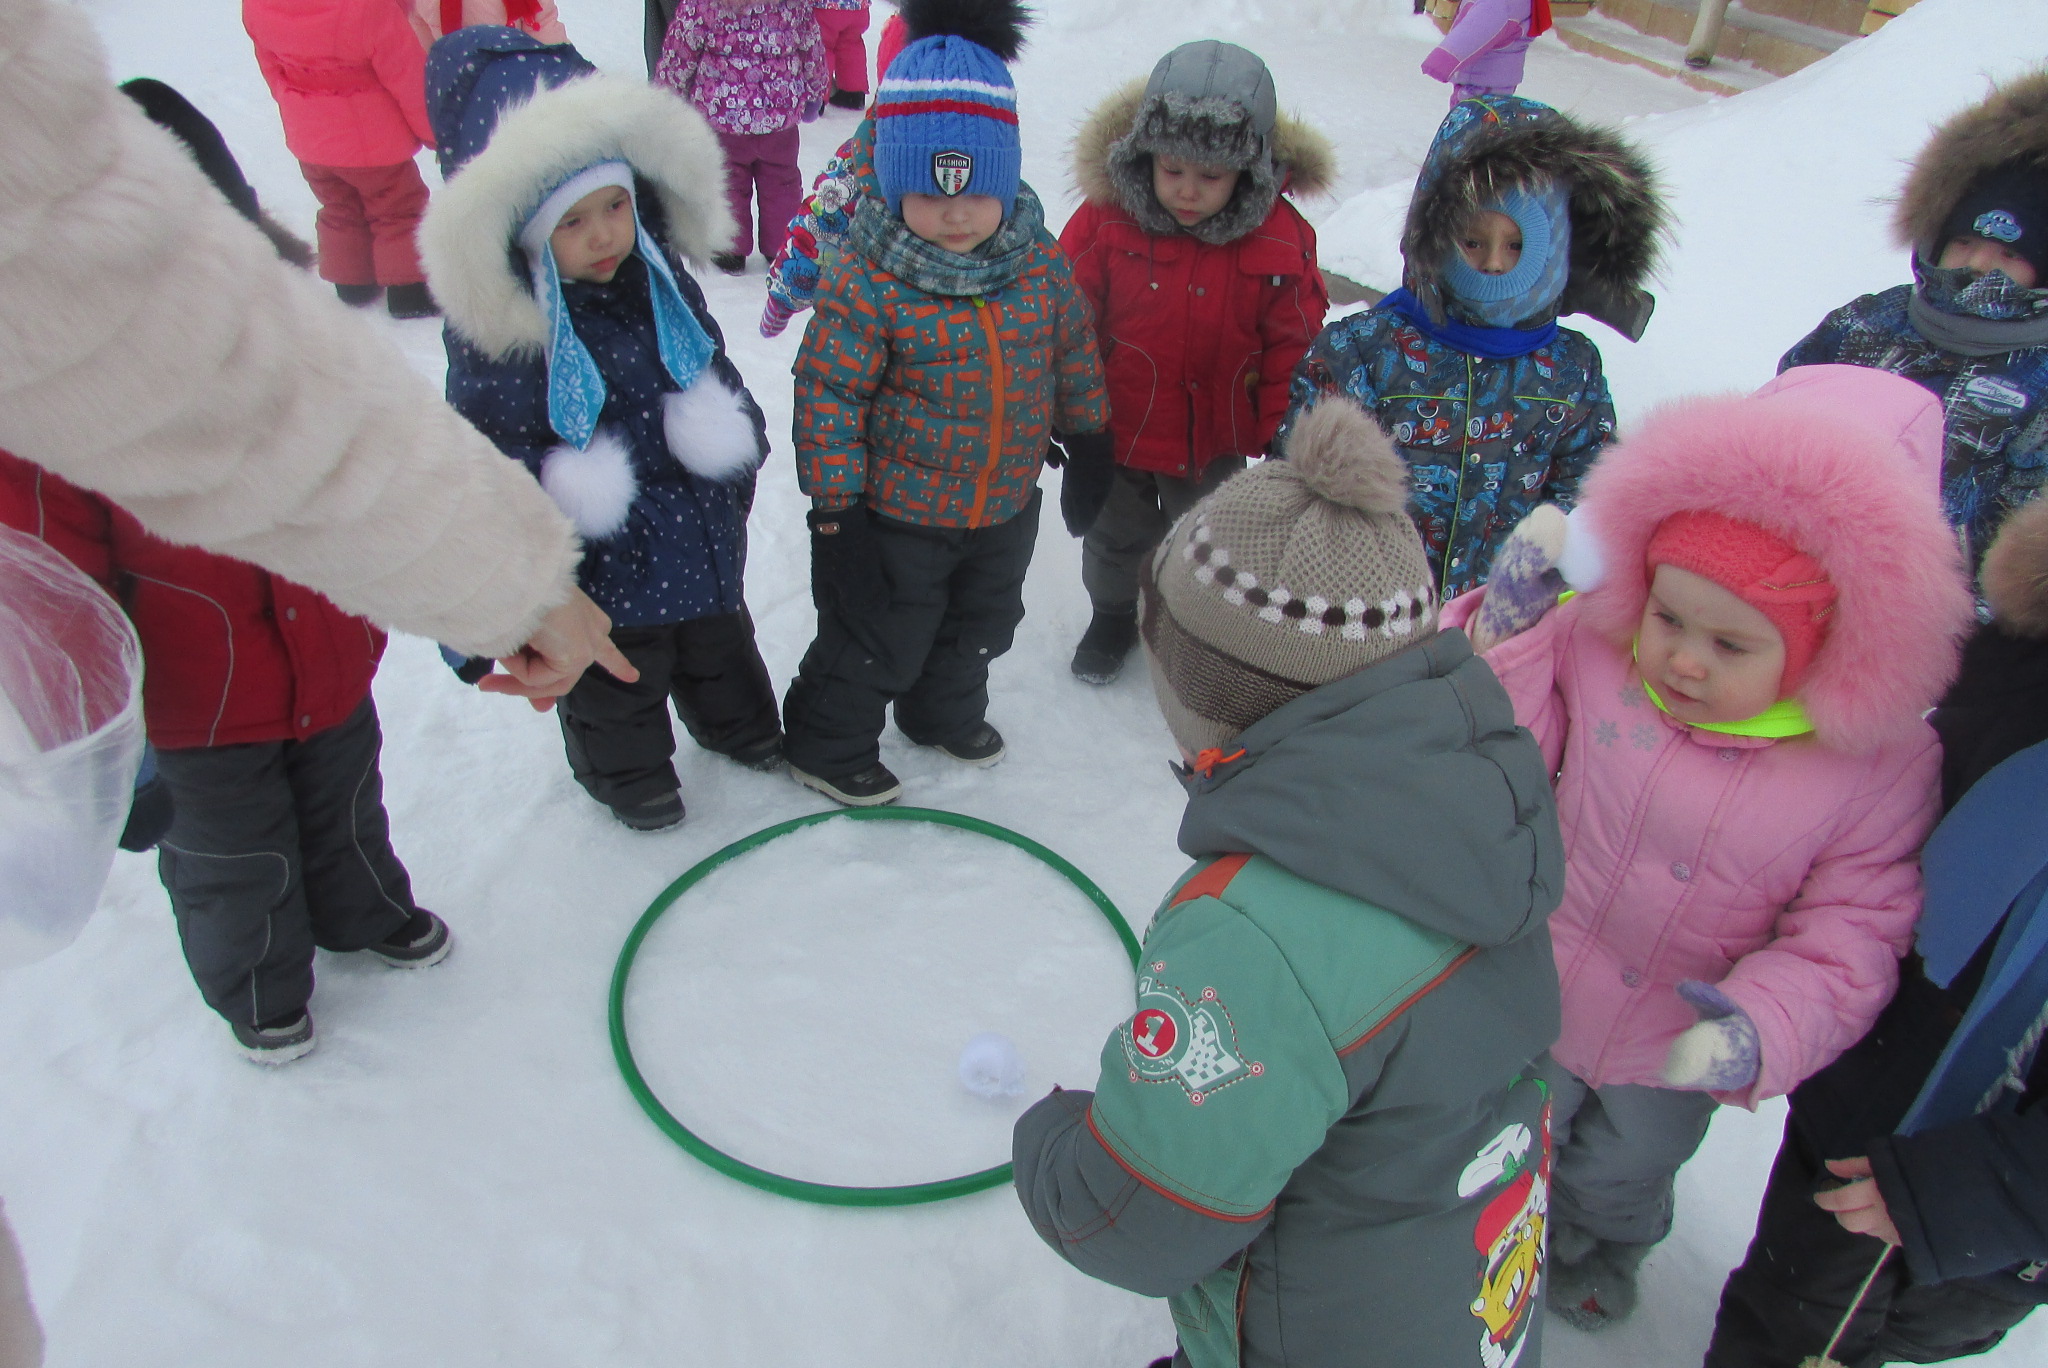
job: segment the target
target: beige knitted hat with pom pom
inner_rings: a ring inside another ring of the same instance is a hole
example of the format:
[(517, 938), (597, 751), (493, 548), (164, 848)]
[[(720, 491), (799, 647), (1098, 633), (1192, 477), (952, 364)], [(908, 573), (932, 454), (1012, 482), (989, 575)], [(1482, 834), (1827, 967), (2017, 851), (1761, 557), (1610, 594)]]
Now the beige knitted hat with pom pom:
[(1187, 512), (1157, 553), (1142, 595), (1142, 634), (1161, 708), (1176, 739), (1191, 754), (1218, 747), (1283, 703), (1370, 665), (1434, 634), (1438, 619), (1425, 550), (1407, 512), (1408, 468), (1370, 415), (1350, 399), (1332, 395), (1297, 420), (1287, 442), (1287, 460), (1271, 460), (1232, 479)]

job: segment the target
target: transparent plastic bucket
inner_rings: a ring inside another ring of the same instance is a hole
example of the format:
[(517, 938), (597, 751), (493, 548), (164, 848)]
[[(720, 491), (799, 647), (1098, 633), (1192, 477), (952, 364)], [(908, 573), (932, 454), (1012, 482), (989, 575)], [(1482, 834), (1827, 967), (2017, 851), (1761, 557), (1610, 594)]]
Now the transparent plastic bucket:
[(98, 901), (128, 812), (143, 744), (141, 709), (142, 658), (138, 638), (125, 613), (95, 582), (38, 539), (0, 525), (0, 970), (42, 958), (72, 942)]

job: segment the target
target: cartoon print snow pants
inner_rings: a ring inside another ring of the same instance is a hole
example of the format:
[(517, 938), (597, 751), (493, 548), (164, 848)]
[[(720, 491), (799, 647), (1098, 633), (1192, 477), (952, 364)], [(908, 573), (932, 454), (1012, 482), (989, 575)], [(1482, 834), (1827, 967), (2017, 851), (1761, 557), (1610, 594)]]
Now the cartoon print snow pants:
[(870, 15), (868, 9), (817, 8), (814, 12), (819, 24), (831, 69), (834, 89), (843, 92), (864, 93), (868, 90), (867, 57), (863, 36), (869, 25)]
[[(1813, 1195), (1829, 1178), (1821, 1155), (1798, 1126), (1796, 1112), (1787, 1129), (1765, 1191), (1756, 1233), (1744, 1259), (1725, 1284), (1704, 1368), (1795, 1368), (1805, 1357), (1821, 1353), (1883, 1247), (1875, 1238), (1846, 1232), (1830, 1213), (1813, 1204)], [(2048, 1296), (2048, 1278), (2030, 1285), (2009, 1272), (1930, 1285), (1912, 1283), (1901, 1256), (1894, 1252), (1866, 1295), (1832, 1357), (1850, 1368), (1873, 1368), (1886, 1363), (1933, 1363), (1986, 1352)]]
[(1674, 1175), (1700, 1146), (1717, 1103), (1705, 1093), (1632, 1085), (1590, 1086), (1545, 1055), (1540, 1072), (1552, 1088), (1554, 1161), (1550, 1213), (1553, 1243), (1561, 1228), (1570, 1227), (1595, 1240), (1623, 1244), (1651, 1244), (1664, 1239), (1672, 1227)]
[[(726, 160), (726, 195), (738, 229), (729, 249), (741, 258), (753, 253), (757, 242), (761, 254), (772, 262), (788, 238), (790, 224), (801, 208), (804, 189), (799, 163), (799, 130), (795, 125), (776, 132), (756, 135), (716, 132)], [(754, 209), (758, 201), (758, 234), (755, 229)]]
[(414, 236), (430, 196), (415, 164), (408, 160), (388, 167), (330, 167), (301, 163), (302, 173), (321, 205), (316, 220), (319, 276), (334, 284), (387, 286), (422, 282), (424, 277)]
[(825, 779), (851, 777), (879, 759), (879, 737), (892, 701), (898, 727), (917, 744), (940, 744), (963, 739), (985, 719), (989, 665), (1008, 650), (1024, 614), (1022, 587), (1036, 541), (1042, 495), (1036, 491), (1023, 510), (1006, 522), (978, 529), (923, 527), (874, 515), (873, 525), (890, 591), (890, 603), (875, 613), (854, 617), (842, 612), (829, 594), (820, 594), (818, 634), (800, 663), (784, 702), (789, 763)]
[(1215, 459), (1192, 479), (1118, 466), (1101, 514), (1084, 539), (1082, 549), (1082, 580), (1095, 609), (1103, 611), (1131, 611), (1137, 602), (1140, 567), (1184, 513), (1200, 499), (1245, 467), (1244, 457), (1234, 456)]
[(366, 699), (345, 722), (303, 739), (157, 751), (158, 768), (175, 802), (176, 816), (159, 849), (159, 874), (170, 898), (187, 962), (207, 1004), (230, 1022), (254, 1025), (294, 1016), (312, 994), (314, 948), (355, 951), (398, 932), (416, 909), (406, 871), (391, 846), (378, 765), (382, 736), (373, 703)]
[(567, 755), (576, 780), (599, 802), (616, 807), (638, 805), (678, 789), (678, 777), (671, 761), (677, 745), (668, 712), (671, 705), (699, 747), (728, 756), (751, 751), (772, 740), (779, 732), (775, 694), (755, 641), (752, 619), (744, 610), (680, 623), (614, 628), (610, 639), (640, 672), (639, 681), (625, 684), (600, 668), (591, 668), (556, 706)]

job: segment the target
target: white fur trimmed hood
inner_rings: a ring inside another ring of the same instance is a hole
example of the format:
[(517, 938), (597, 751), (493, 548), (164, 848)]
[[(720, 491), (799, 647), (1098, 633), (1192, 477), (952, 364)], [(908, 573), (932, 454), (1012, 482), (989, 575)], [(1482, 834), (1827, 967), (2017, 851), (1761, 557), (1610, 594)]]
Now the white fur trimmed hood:
[[(626, 78), (592, 74), (540, 92), (501, 117), (486, 147), (452, 176), (432, 200), (419, 231), (422, 258), (432, 292), (453, 330), (495, 360), (543, 349), (548, 329), (514, 243), (525, 220), (550, 192), (578, 171), (600, 160), (624, 160), (633, 167), (641, 185), (643, 222), (674, 251), (700, 262), (730, 238), (734, 227), (723, 193), (723, 157), (715, 136), (701, 115), (673, 92)], [(659, 217), (651, 216), (644, 197), (650, 188), (659, 203)]]

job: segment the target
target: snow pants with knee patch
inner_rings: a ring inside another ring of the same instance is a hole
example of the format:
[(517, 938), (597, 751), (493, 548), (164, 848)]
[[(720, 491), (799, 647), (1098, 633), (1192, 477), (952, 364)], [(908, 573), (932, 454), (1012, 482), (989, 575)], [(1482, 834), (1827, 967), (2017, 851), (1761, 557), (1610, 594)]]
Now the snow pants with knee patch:
[(751, 616), (744, 610), (678, 623), (614, 628), (611, 639), (641, 675), (630, 685), (593, 666), (556, 705), (572, 773), (590, 795), (610, 807), (634, 806), (677, 790), (679, 781), (671, 760), (677, 747), (668, 709), (671, 705), (699, 747), (730, 756), (775, 738), (779, 729), (776, 701), (768, 671), (758, 651)]
[(1634, 1085), (1592, 1087), (1546, 1056), (1540, 1072), (1551, 1088), (1554, 1155), (1550, 1215), (1553, 1227), (1570, 1227), (1595, 1240), (1627, 1244), (1654, 1244), (1672, 1229), (1674, 1175), (1700, 1146), (1717, 1103), (1705, 1093)]
[(890, 591), (888, 604), (870, 613), (844, 612), (826, 585), (819, 591), (818, 634), (800, 663), (784, 702), (788, 762), (820, 778), (844, 778), (858, 773), (879, 760), (879, 737), (892, 701), (898, 726), (913, 742), (930, 745), (963, 740), (986, 718), (989, 665), (1009, 649), (1024, 615), (1022, 588), (1035, 545), (1042, 495), (1036, 491), (1022, 510), (1006, 522), (980, 528), (927, 527), (874, 515), (873, 527)]
[(252, 1025), (294, 1016), (312, 996), (314, 948), (355, 951), (398, 932), (416, 909), (406, 871), (391, 847), (378, 765), (382, 735), (373, 704), (367, 698), (345, 722), (304, 739), (158, 751), (156, 763), (177, 809), (169, 833), (159, 845), (159, 873), (170, 898), (187, 962), (207, 1004), (230, 1022)]
[[(1795, 1107), (1766, 1188), (1755, 1234), (1743, 1262), (1728, 1275), (1704, 1368), (1795, 1368), (1805, 1358), (1822, 1352), (1884, 1247), (1878, 1239), (1845, 1231), (1832, 1214), (1813, 1202), (1815, 1192), (1839, 1182), (1826, 1171), (1824, 1157), (1801, 1131)], [(1901, 1253), (1894, 1250), (1864, 1297), (1831, 1357), (1850, 1368), (1874, 1368), (1887, 1363), (1936, 1363), (1986, 1352), (2048, 1297), (2048, 1274), (2029, 1282), (2011, 1271), (1932, 1284), (1914, 1283)]]

